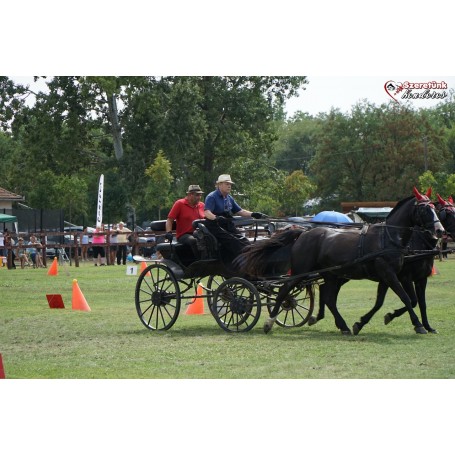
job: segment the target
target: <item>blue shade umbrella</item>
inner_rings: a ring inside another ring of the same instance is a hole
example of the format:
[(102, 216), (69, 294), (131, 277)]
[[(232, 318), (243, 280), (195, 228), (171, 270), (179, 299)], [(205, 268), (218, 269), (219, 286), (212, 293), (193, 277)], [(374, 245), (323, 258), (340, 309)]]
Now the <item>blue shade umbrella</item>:
[(334, 211), (323, 211), (315, 215), (311, 220), (311, 221), (320, 222), (343, 223), (353, 223), (353, 221), (346, 215), (342, 213)]

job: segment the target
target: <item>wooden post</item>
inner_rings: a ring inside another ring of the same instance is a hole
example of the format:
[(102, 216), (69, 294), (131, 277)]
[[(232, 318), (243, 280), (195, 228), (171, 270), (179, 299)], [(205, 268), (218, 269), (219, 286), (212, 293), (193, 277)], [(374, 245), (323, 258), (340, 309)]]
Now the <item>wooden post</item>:
[(75, 266), (78, 267), (79, 267), (79, 244), (81, 243), (79, 239), (79, 233), (77, 232), (75, 232), (73, 238), (74, 238), (75, 252), (75, 257), (74, 255), (75, 261)]

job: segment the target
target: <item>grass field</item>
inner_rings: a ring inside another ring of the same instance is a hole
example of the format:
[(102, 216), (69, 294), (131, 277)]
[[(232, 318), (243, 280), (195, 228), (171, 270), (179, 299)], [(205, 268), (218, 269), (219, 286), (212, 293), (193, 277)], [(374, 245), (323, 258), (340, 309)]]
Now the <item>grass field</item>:
[[(328, 311), (324, 320), (311, 327), (284, 329), (277, 326), (266, 336), (261, 329), (267, 312), (264, 308), (259, 322), (252, 331), (242, 334), (230, 334), (221, 330), (207, 310), (205, 315), (186, 315), (184, 304), (176, 324), (168, 332), (151, 332), (144, 327), (137, 316), (134, 303), (134, 292), (137, 276), (127, 276), (125, 266), (95, 267), (91, 264), (83, 264), (78, 268), (60, 264), (58, 276), (48, 276), (44, 269), (0, 269), (1, 312), (0, 319), (0, 349), (7, 378), (227, 378), (271, 378), (333, 378), (455, 378), (454, 290), (455, 259), (436, 263), (439, 274), (430, 278), (427, 290), (429, 321), (439, 334), (416, 335), (407, 314), (385, 327), (383, 319), (385, 313), (401, 306), (396, 296), (389, 292), (384, 307), (358, 336), (342, 336), (335, 327), (332, 315)], [(350, 326), (374, 304), (376, 284), (368, 281), (352, 281), (342, 288), (339, 299), (339, 309)], [(71, 311), (72, 281), (76, 278), (92, 312)], [(45, 294), (62, 294), (66, 309), (49, 309)]]

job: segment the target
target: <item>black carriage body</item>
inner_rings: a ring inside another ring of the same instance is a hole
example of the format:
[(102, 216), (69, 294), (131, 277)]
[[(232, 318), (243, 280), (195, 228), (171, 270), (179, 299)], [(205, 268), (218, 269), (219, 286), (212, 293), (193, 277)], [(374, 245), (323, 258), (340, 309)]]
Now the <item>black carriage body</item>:
[[(226, 265), (220, 255), (216, 239), (205, 227), (203, 220), (196, 220), (194, 223), (200, 258), (195, 258), (191, 248), (175, 241), (158, 243), (157, 250), (163, 258), (151, 264), (140, 274), (136, 287), (136, 309), (143, 324), (150, 330), (167, 330), (176, 322), (180, 309), (182, 299), (190, 301), (196, 299), (199, 285), (203, 287), (205, 294), (199, 297), (206, 298), (209, 309), (219, 326), (227, 332), (245, 332), (251, 330), (259, 319), (261, 307), (261, 298), (266, 303), (268, 311), (273, 307), (276, 295), (284, 282), (288, 279), (289, 261), (289, 252), (277, 256), (268, 266), (264, 277), (258, 280), (249, 280), (233, 268), (231, 264)], [(304, 325), (311, 316), (314, 305), (313, 283), (301, 282), (283, 304), (277, 323), (283, 327), (295, 327)], [(165, 220), (151, 222), (151, 229), (156, 232), (165, 232)], [(234, 221), (237, 226), (252, 225), (256, 221), (238, 217)], [(206, 285), (202, 285), (201, 278), (209, 277)], [(191, 290), (191, 296), (186, 292)], [(255, 233), (259, 232), (256, 226)]]

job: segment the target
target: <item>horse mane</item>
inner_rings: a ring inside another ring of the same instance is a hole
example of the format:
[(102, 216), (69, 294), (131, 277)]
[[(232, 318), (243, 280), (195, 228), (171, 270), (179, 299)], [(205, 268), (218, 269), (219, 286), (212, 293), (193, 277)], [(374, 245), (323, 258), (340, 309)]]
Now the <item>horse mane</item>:
[(406, 198), (399, 201), (396, 205), (387, 216), (386, 219), (386, 220), (390, 217), (401, 207), (406, 203), (412, 199), (414, 199), (414, 196), (410, 196)]
[(267, 265), (268, 259), (276, 251), (287, 246), (292, 243), (305, 231), (300, 229), (292, 229), (273, 235), (271, 238), (253, 243), (243, 249), (242, 253), (233, 261), (233, 265), (242, 273), (251, 276), (258, 276), (263, 275)]

